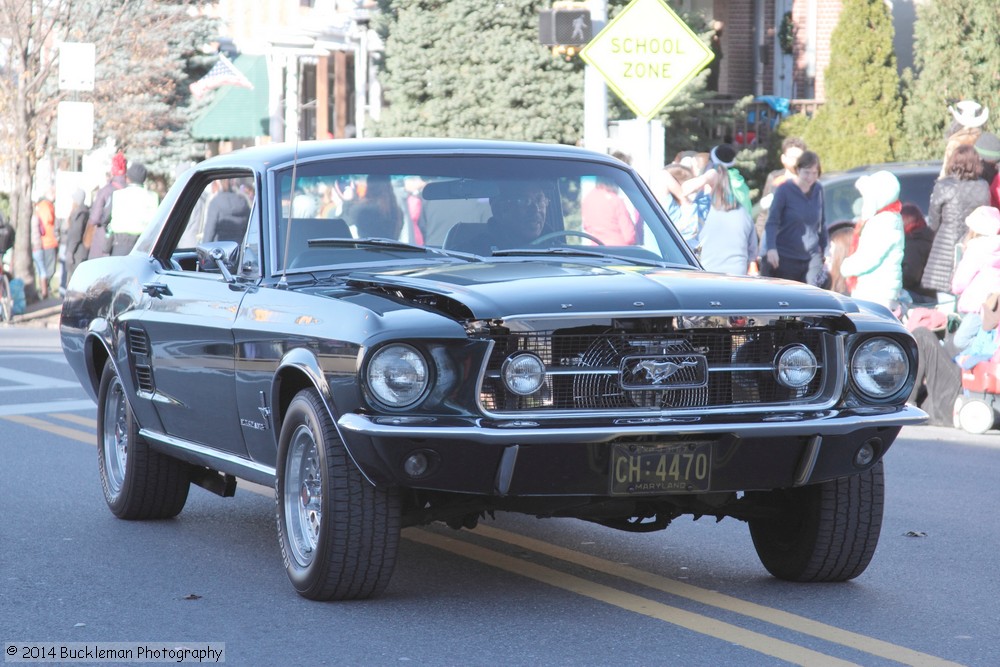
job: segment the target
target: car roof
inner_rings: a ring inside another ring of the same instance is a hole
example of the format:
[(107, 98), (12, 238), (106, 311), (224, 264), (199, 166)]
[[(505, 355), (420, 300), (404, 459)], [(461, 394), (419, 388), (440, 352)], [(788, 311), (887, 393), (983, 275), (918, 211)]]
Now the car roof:
[(621, 161), (602, 153), (563, 144), (463, 139), (427, 138), (382, 138), (378, 139), (340, 139), (278, 143), (241, 149), (226, 154), (213, 157), (199, 164), (199, 168), (257, 165), (262, 168), (289, 163), (296, 159), (302, 161), (326, 157), (368, 156), (389, 155), (402, 153), (415, 154), (481, 154), (485, 153), (527, 157), (547, 157), (595, 160), (627, 168)]
[(915, 203), (926, 216), (928, 212), (930, 194), (941, 168), (942, 161), (914, 161), (885, 163), (861, 166), (845, 171), (824, 174), (820, 181), (824, 187), (824, 212), (828, 228), (835, 229), (845, 224), (853, 224), (854, 216), (853, 202), (860, 197), (854, 188), (855, 181), (861, 176), (884, 170), (896, 175), (900, 183), (900, 198), (903, 203)]
[(938, 160), (928, 160), (925, 161), (893, 162), (858, 166), (848, 170), (826, 173), (820, 178), (821, 182), (836, 181), (848, 178), (855, 179), (863, 175), (885, 170), (897, 175), (916, 173), (940, 173), (942, 162)]

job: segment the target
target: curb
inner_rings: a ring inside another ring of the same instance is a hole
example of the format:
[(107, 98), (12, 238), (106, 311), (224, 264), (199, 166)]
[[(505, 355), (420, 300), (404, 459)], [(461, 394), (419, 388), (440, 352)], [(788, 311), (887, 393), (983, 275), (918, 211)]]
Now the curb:
[(20, 323), (30, 322), (35, 320), (48, 318), (53, 316), (57, 316), (61, 314), (62, 304), (56, 305), (36, 310), (13, 316), (10, 321), (11, 325), (16, 325)]

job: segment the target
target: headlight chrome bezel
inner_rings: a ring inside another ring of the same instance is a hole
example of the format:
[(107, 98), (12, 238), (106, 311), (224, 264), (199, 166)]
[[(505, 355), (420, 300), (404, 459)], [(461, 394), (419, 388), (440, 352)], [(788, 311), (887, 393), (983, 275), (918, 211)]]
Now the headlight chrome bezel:
[[(522, 352), (512, 354), (504, 360), (501, 369), (501, 378), (506, 389), (512, 393), (521, 396), (530, 396), (544, 388), (546, 379), (546, 367), (540, 357), (530, 352)], [(527, 366), (529, 371), (536, 379), (535, 386), (518, 387), (515, 381), (527, 377), (525, 373), (517, 374)], [(530, 370), (533, 365), (534, 371)]]
[[(422, 352), (412, 345), (404, 343), (389, 343), (372, 352), (366, 363), (364, 376), (365, 385), (372, 400), (381, 407), (393, 410), (409, 409), (421, 402), (428, 394), (431, 384), (431, 366)], [(390, 385), (394, 379), (386, 377), (394, 365), (398, 373), (412, 373), (416, 376), (411, 389), (405, 391), (393, 389)], [(390, 355), (396, 355), (396, 359), (389, 359)]]
[[(814, 353), (805, 344), (797, 343), (785, 347), (779, 351), (775, 358), (774, 365), (774, 372), (775, 378), (780, 385), (789, 389), (798, 390), (804, 389), (813, 381), (819, 369), (819, 363)], [(793, 380), (789, 378), (789, 372), (799, 371), (804, 369), (808, 369), (808, 377), (800, 380)], [(804, 352), (804, 363), (799, 363), (795, 365), (785, 364), (794, 357), (802, 358)]]
[[(891, 401), (909, 389), (909, 380), (912, 375), (911, 361), (906, 349), (902, 343), (888, 336), (872, 336), (858, 342), (852, 350), (848, 367), (851, 383), (858, 393), (867, 400), (882, 403)], [(894, 373), (895, 377), (887, 389), (878, 389), (879, 380), (876, 376), (878, 369), (872, 369), (873, 365), (884, 368), (888, 364), (899, 364), (897, 371), (888, 370), (881, 373)], [(895, 355), (895, 359), (879, 360), (874, 357), (887, 352)]]

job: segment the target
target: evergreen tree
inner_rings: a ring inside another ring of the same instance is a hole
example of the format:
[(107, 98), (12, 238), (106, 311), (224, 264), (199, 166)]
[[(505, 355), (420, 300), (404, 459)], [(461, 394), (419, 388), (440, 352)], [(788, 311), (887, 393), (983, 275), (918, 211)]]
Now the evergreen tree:
[(109, 34), (101, 36), (117, 46), (111, 56), (102, 60), (97, 68), (98, 82), (94, 95), (95, 107), (95, 139), (110, 138), (125, 151), (130, 161), (142, 162), (150, 172), (171, 182), (177, 166), (202, 158), (205, 152), (190, 132), (191, 126), (200, 111), (210, 102), (210, 98), (200, 101), (193, 100), (188, 85), (208, 71), (215, 59), (200, 50), (218, 33), (217, 21), (191, 11), (192, 2), (185, 0), (147, 0), (129, 6), (134, 10), (122, 19), (128, 23), (123, 34), (115, 35), (113, 25), (101, 26)]
[(379, 77), (384, 89), (387, 106), (372, 130), (379, 136), (444, 136), (577, 143), (581, 136), (583, 122), (582, 63), (556, 57), (538, 41), (538, 11), (546, 4), (537, 0), (508, 0), (503, 3), (486, 3), (476, 0), (382, 0), (379, 28), (385, 39), (384, 68)]
[(831, 36), (831, 59), (825, 73), (826, 102), (807, 126), (804, 138), (809, 146), (820, 155), (825, 170), (842, 170), (861, 165), (891, 161), (895, 158), (900, 140), (902, 117), (902, 104), (896, 57), (892, 47), (894, 32), (889, 11), (884, 0), (844, 0), (838, 23)]
[(941, 159), (944, 152), (945, 134), (953, 119), (946, 108), (957, 100), (974, 100), (989, 108), (991, 117), (985, 128), (997, 132), (1000, 127), (1000, 4), (995, 0), (934, 0), (934, 2), (918, 3), (915, 27), (915, 69), (912, 90), (905, 112), (906, 156), (912, 159)]

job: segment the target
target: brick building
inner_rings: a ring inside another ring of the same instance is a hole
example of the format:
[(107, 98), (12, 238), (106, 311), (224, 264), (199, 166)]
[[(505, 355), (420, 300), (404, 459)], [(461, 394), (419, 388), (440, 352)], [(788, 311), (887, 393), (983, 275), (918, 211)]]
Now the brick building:
[(824, 96), (823, 74), (830, 57), (830, 36), (840, 15), (842, 0), (684, 0), (676, 4), (681, 8), (699, 12), (722, 28), (719, 91), (722, 95), (734, 97), (749, 95), (775, 95), (786, 98), (823, 100)]
[[(839, 20), (843, 0), (675, 0), (674, 5), (681, 10), (699, 12), (710, 21), (722, 22), (721, 48), (722, 52), (718, 91), (725, 96), (765, 95), (821, 101), (825, 99), (824, 72), (830, 61), (830, 37)], [(894, 45), (900, 68), (912, 65), (914, 8), (921, 0), (894, 0), (890, 4), (894, 20), (895, 34)]]

